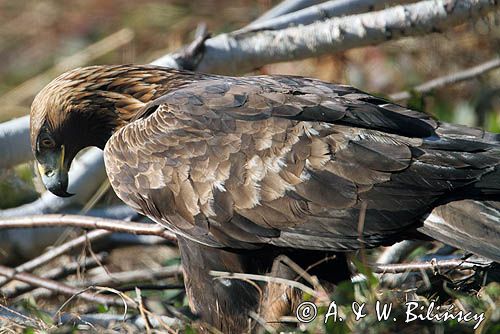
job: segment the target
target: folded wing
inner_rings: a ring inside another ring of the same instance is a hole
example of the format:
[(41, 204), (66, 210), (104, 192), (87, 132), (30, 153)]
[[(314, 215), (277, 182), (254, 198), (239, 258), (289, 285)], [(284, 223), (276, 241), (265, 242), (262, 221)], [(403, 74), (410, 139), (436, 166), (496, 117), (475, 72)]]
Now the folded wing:
[(117, 132), (107, 144), (105, 157), (107, 170), (115, 192), (128, 204), (188, 238), (215, 247), (254, 248), (266, 244), (288, 247), (312, 249), (346, 250), (389, 243), (412, 235), (424, 216), (436, 206), (452, 199), (457, 194), (464, 196), (484, 178), (494, 175), (500, 159), (498, 143), (479, 130), (441, 125), (424, 114), (395, 105), (348, 86), (329, 84), (317, 80), (283, 76), (265, 76), (244, 78), (222, 77), (194, 83), (165, 95), (143, 108), (139, 119)]

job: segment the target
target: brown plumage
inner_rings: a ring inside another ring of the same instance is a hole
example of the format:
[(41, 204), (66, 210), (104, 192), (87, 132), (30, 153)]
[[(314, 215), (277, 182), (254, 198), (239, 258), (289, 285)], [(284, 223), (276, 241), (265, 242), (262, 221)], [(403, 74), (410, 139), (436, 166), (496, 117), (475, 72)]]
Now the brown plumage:
[[(462, 199), (498, 199), (500, 192), (500, 136), (477, 129), (437, 122), (426, 115), (391, 103), (348, 86), (328, 83), (313, 79), (288, 76), (229, 77), (206, 75), (149, 66), (121, 65), (117, 66), (96, 66), (73, 70), (56, 79), (37, 95), (32, 107), (31, 140), (46, 186), (55, 193), (66, 196), (67, 179), (64, 174), (76, 153), (84, 147), (94, 145), (104, 149), (106, 169), (115, 193), (127, 204), (178, 234), (181, 252), (187, 272), (187, 286), (193, 309), (209, 322), (224, 330), (247, 329), (248, 310), (259, 310), (258, 299), (234, 297), (244, 292), (255, 297), (255, 286), (244, 282), (211, 284), (204, 276), (211, 270), (254, 272), (264, 273), (270, 270), (274, 256), (286, 254), (305, 267), (332, 251), (344, 251), (389, 244), (402, 239), (419, 237), (417, 230), (434, 207)], [(498, 236), (484, 255), (498, 258)], [(315, 273), (330, 281), (337, 279), (320, 266)], [(362, 231), (358, 231), (359, 214), (366, 205), (366, 215)], [(495, 216), (492, 230), (499, 235), (499, 217)], [(429, 236), (440, 236), (431, 229), (423, 229)], [(217, 307), (208, 305), (210, 298), (217, 301)]]

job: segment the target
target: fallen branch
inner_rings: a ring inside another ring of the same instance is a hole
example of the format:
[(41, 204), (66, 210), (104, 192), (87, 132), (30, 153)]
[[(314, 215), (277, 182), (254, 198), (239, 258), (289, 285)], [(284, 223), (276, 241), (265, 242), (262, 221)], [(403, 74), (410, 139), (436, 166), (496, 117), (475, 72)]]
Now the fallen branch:
[[(96, 255), (97, 259), (91, 257), (87, 258), (81, 263), (77, 261), (66, 264), (61, 267), (56, 267), (39, 276), (42, 278), (52, 280), (59, 280), (74, 274), (82, 268), (89, 269), (96, 267), (105, 259), (106, 253), (101, 253)], [(14, 298), (31, 291), (36, 287), (28, 284), (22, 284), (9, 289), (1, 289), (0, 294), (1, 295), (7, 298)]]
[(289, 27), (289, 26), (306, 25), (319, 21), (334, 17), (338, 17), (371, 11), (378, 5), (396, 4), (397, 3), (408, 2), (408, 0), (394, 0), (389, 2), (386, 0), (332, 0), (315, 5), (272, 18), (264, 20), (258, 20), (235, 32), (235, 34), (242, 33), (246, 33), (265, 30), (277, 30)]
[(297, 11), (301, 10), (308, 7), (324, 2), (324, 0), (284, 0), (269, 10), (258, 18), (253, 22), (251, 24), (260, 22), (265, 21)]
[[(263, 31), (242, 36), (238, 34), (222, 34), (207, 40), (205, 44), (205, 54), (197, 69), (202, 72), (236, 74), (249, 71), (267, 64), (292, 60), (297, 60), (319, 55), (341, 51), (357, 47), (378, 44), (390, 40), (395, 40), (409, 36), (417, 36), (443, 30), (477, 18), (498, 9), (500, 5), (498, 1), (484, 0), (428, 0), (412, 4), (394, 7), (374, 12), (330, 19), (305, 26), (293, 27), (275, 31)], [(166, 64), (175, 66), (175, 61), (168, 55), (152, 63)]]
[(389, 95), (390, 99), (397, 101), (405, 100), (411, 97), (412, 91), (421, 94), (425, 94), (442, 87), (454, 84), (480, 76), (500, 67), (500, 58), (496, 58), (489, 61), (465, 70), (454, 73), (438, 78), (426, 82), (415, 87), (408, 91), (403, 91)]
[(134, 270), (130, 271), (118, 272), (96, 276), (91, 278), (86, 281), (75, 283), (80, 287), (93, 285), (108, 286), (134, 282), (155, 281), (167, 278), (177, 277), (181, 277), (183, 273), (181, 266), (177, 265), (175, 266), (171, 266), (154, 269)]
[(96, 295), (70, 286), (66, 284), (44, 278), (25, 272), (18, 272), (14, 269), (3, 266), (0, 265), (0, 276), (4, 277), (8, 280), (14, 279), (35, 286), (47, 289), (63, 295), (74, 296), (92, 302), (109, 305), (122, 306), (126, 303), (128, 307), (137, 307), (133, 303), (128, 303), (120, 298), (118, 298), (102, 295)]
[(69, 177), (71, 181), (69, 187), (70, 192), (75, 194), (74, 196), (65, 198), (58, 197), (47, 191), (43, 193), (41, 197), (35, 201), (18, 207), (4, 210), (0, 210), (0, 217), (8, 217), (17, 216), (38, 214), (59, 212), (68, 207), (77, 204), (82, 205), (94, 194), (106, 177), (103, 158), (102, 151), (96, 148), (91, 148), (79, 158), (74, 161), (69, 172)]
[[(0, 219), (0, 229), (13, 228), (55, 227), (62, 227), (67, 226), (78, 227), (88, 229), (97, 229), (83, 236), (71, 240), (58, 247), (54, 248), (47, 252), (15, 268), (17, 272), (31, 271), (36, 268), (48, 262), (58, 256), (84, 244), (89, 240), (95, 240), (111, 234), (113, 232), (124, 232), (133, 234), (150, 235), (159, 236), (172, 242), (176, 242), (176, 238), (174, 234), (165, 230), (165, 228), (157, 224), (135, 223), (116, 220), (74, 215), (42, 215), (38, 216), (16, 217)], [(8, 281), (5, 279), (0, 279), (0, 288)]]
[[(0, 262), (7, 263), (17, 262), (35, 257), (44, 252), (48, 245), (52, 245), (66, 229), (65, 227), (59, 227), (57, 228), (17, 229), (3, 229), (0, 233), (0, 251), (1, 253)], [(124, 205), (119, 205), (105, 208), (89, 210), (86, 215), (97, 217), (101, 217), (122, 220), (135, 220), (140, 219), (139, 215), (132, 209)], [(110, 236), (107, 240), (114, 245), (129, 244), (136, 243), (134, 244), (157, 243), (160, 241), (165, 243), (165, 239), (153, 236), (141, 236), (122, 233), (117, 233)], [(67, 213), (79, 213), (82, 211), (75, 208), (67, 211)], [(29, 214), (28, 209), (25, 214)]]
[(383, 274), (388, 273), (395, 274), (412, 272), (429, 271), (438, 272), (444, 270), (448, 270), (452, 269), (457, 270), (462, 270), (473, 269), (490, 265), (492, 261), (480, 258), (474, 258), (474, 260), (466, 259), (468, 260), (461, 259), (437, 260), (433, 260), (426, 262), (419, 262), (396, 264), (376, 265), (372, 266), (373, 272)]
[(78, 227), (88, 229), (101, 229), (110, 232), (121, 232), (142, 235), (152, 235), (161, 237), (172, 242), (176, 242), (176, 238), (174, 234), (168, 231), (162, 226), (158, 224), (137, 223), (103, 218), (74, 215), (53, 214), (47, 215), (40, 215), (20, 217), (0, 218), (0, 229), (11, 228), (23, 228), (46, 227)]
[[(176, 277), (181, 278), (183, 274), (181, 266), (171, 266), (155, 269), (132, 270), (128, 271), (102, 274), (88, 279), (84, 281), (76, 281), (69, 284), (72, 286), (82, 288), (90, 286), (102, 286), (113, 287), (120, 291), (129, 290), (138, 284), (134, 284), (132, 287), (128, 286), (124, 290), (123, 286), (129, 283), (141, 282), (140, 287), (142, 289), (163, 289), (170, 289), (183, 287), (183, 284), (169, 285), (160, 285), (156, 284), (153, 286), (144, 285), (143, 282), (148, 281), (157, 283), (160, 280)], [(43, 289), (37, 289), (30, 294), (35, 298), (48, 298), (54, 294), (53, 292)]]
[[(112, 232), (104, 230), (96, 230), (90, 232), (85, 235), (78, 237), (50, 250), (35, 258), (18, 266), (14, 269), (13, 269), (15, 273), (29, 272), (47, 263), (57, 257), (85, 244), (90, 241), (99, 239), (108, 235), (112, 233)], [(7, 278), (0, 278), (0, 287), (6, 284), (9, 280), (8, 276)]]
[(0, 124), (0, 155), (3, 159), (0, 159), (0, 169), (16, 165), (30, 160), (33, 156), (31, 150), (29, 139), (29, 116), (25, 116), (23, 117), (14, 119)]

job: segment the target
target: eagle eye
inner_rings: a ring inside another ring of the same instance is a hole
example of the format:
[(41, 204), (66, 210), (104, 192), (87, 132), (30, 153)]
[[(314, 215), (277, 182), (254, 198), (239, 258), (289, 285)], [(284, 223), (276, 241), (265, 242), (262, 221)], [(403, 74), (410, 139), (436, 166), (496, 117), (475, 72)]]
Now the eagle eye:
[(52, 138), (46, 137), (41, 139), (40, 139), (39, 143), (39, 147), (45, 149), (51, 149), (55, 147), (55, 142)]

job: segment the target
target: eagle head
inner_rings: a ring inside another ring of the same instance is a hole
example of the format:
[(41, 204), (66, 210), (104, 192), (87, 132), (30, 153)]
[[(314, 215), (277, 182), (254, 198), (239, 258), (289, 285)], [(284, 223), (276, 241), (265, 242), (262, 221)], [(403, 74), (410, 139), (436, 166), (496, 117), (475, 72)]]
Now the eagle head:
[(117, 129), (128, 123), (145, 104), (156, 98), (168, 88), (168, 82), (172, 71), (159, 67), (144, 65), (108, 65), (106, 66), (93, 66), (75, 69), (60, 75), (39, 92), (32, 103), (30, 117), (30, 135), (32, 148), (43, 182), (48, 190), (61, 197), (72, 196), (67, 192), (68, 182), (68, 172), (72, 161), (78, 152), (85, 147), (94, 146), (104, 149), (106, 142)]

